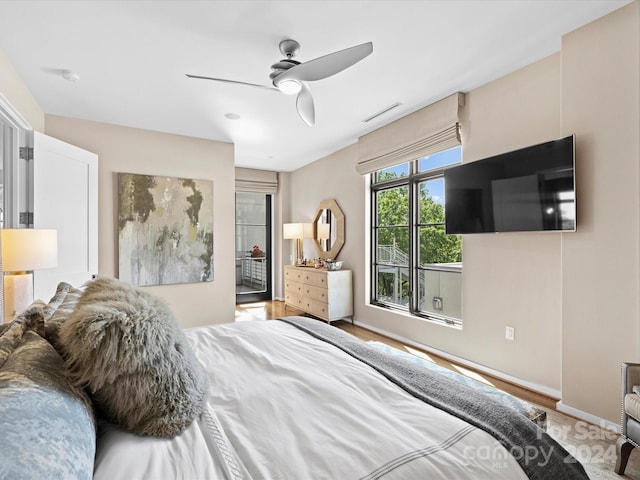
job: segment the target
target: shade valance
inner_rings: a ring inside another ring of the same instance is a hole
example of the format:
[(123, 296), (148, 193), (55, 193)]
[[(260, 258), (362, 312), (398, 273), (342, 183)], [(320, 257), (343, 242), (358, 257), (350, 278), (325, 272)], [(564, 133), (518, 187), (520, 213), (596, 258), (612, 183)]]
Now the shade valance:
[(393, 122), (359, 138), (359, 161), (355, 168), (359, 174), (366, 174), (403, 163), (460, 145), (459, 120), (459, 109), (464, 106), (464, 94), (456, 93)]
[(277, 172), (272, 171), (235, 167), (235, 191), (240, 192), (263, 193), (267, 193), (276, 194), (278, 187), (278, 176)]

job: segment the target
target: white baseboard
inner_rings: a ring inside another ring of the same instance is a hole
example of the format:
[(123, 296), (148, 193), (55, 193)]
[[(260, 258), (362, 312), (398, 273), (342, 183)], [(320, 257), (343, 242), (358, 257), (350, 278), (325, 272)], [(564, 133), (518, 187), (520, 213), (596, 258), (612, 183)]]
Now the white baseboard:
[(415, 347), (461, 365), (469, 367), (492, 376), (523, 387), (529, 390), (554, 398), (561, 398), (561, 392), (546, 386), (518, 378), (505, 373), (465, 359), (423, 344), (414, 341), (367, 324), (359, 321), (354, 321), (355, 325), (375, 332), (411, 346)]
[(618, 424), (570, 406), (565, 404), (560, 400), (556, 405), (556, 409), (560, 412), (580, 419), (607, 429), (621, 433), (621, 426)]
[[(415, 347), (461, 365), (469, 367), (495, 377), (523, 387), (535, 392), (538, 392), (553, 398), (561, 398), (561, 392), (546, 386), (524, 380), (471, 361), (467, 360), (437, 349), (372, 326), (362, 322), (356, 321), (355, 325), (365, 328), (398, 341)], [(618, 424), (565, 404), (561, 400), (556, 403), (556, 409), (560, 412), (599, 426), (604, 429), (621, 433), (621, 426)]]

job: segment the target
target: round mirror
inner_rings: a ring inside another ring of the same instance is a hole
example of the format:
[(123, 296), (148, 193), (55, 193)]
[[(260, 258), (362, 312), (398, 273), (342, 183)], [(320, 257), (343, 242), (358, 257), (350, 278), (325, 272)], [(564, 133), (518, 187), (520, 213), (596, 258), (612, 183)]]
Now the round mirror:
[(334, 199), (322, 201), (313, 219), (314, 233), (313, 241), (317, 252), (320, 258), (325, 259), (336, 259), (339, 252), (344, 244), (344, 237), (345, 221), (343, 212)]

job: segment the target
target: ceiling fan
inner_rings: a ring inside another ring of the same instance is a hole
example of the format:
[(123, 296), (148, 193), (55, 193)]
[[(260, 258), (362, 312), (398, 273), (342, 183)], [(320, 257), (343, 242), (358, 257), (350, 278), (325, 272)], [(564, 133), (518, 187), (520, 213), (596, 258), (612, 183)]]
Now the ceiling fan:
[(372, 42), (368, 42), (328, 54), (302, 63), (293, 59), (301, 46), (297, 41), (290, 39), (280, 41), (279, 48), (281, 53), (286, 57), (271, 66), (272, 71), (269, 76), (273, 86), (262, 85), (233, 80), (196, 75), (186, 74), (189, 78), (201, 79), (252, 86), (273, 90), (277, 90), (289, 95), (297, 94), (296, 107), (299, 115), (307, 125), (312, 126), (315, 122), (315, 109), (312, 94), (306, 82), (321, 80), (340, 72), (360, 61), (373, 52)]

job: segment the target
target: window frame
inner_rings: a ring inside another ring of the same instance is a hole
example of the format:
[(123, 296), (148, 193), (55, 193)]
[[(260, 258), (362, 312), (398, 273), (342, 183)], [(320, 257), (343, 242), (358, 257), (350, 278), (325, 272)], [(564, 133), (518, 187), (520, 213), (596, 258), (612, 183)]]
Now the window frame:
[[(419, 171), (421, 157), (404, 163), (408, 164), (408, 174), (387, 180), (379, 181), (378, 174), (385, 169), (370, 173), (370, 186), (369, 184), (371, 213), (370, 224), (370, 284), (369, 301), (371, 305), (409, 314), (413, 316), (449, 326), (462, 327), (462, 315), (458, 318), (420, 310), (420, 285), (419, 281), (420, 273), (429, 270), (445, 272), (459, 272), (462, 276), (463, 264), (461, 260), (460, 267), (442, 266), (438, 268), (421, 266), (419, 261), (420, 255), (420, 245), (419, 240), (420, 228), (431, 225), (440, 225), (445, 223), (420, 223), (419, 200), (420, 190), (420, 184), (428, 181), (443, 178), (445, 170), (462, 164), (462, 157), (459, 162), (422, 171)], [(408, 265), (391, 265), (400, 268), (407, 268), (409, 281), (408, 302), (406, 307), (396, 303), (386, 302), (378, 298), (378, 266), (391, 264), (379, 262), (378, 235), (378, 192), (407, 186), (408, 192), (408, 240), (409, 244)]]

